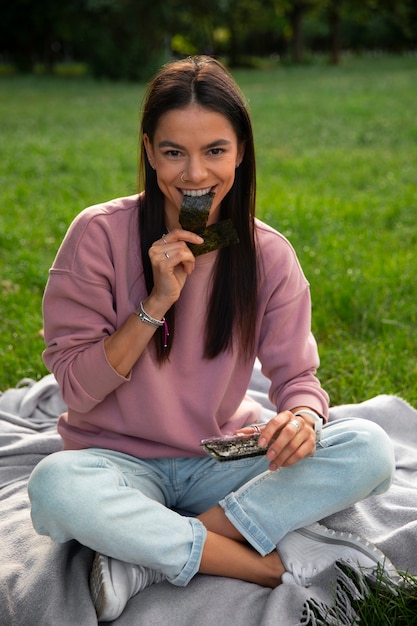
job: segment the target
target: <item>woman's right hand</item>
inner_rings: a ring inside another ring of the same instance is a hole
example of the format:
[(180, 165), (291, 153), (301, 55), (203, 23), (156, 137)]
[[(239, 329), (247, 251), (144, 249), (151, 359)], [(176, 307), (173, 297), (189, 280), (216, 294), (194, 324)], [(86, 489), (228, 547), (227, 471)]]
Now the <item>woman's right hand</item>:
[(195, 265), (195, 257), (186, 243), (200, 244), (204, 241), (201, 237), (191, 232), (178, 228), (164, 235), (152, 245), (149, 251), (149, 257), (152, 265), (154, 281), (154, 287), (148, 299), (152, 299), (154, 308), (158, 302), (161, 308), (159, 312), (161, 318), (173, 303), (177, 301), (188, 276), (193, 272)]
[[(143, 302), (143, 307), (147, 314), (161, 321), (168, 310), (179, 297), (187, 277), (194, 270), (195, 262), (195, 257), (188, 247), (187, 242), (196, 244), (203, 243), (203, 239), (194, 233), (178, 228), (165, 235), (151, 246), (149, 253), (153, 271), (154, 281), (154, 287), (151, 293)], [(155, 327), (138, 321), (137, 313), (132, 313), (125, 323), (110, 336), (106, 338), (104, 344), (107, 357), (113, 368), (123, 376), (128, 376), (131, 369), (143, 352), (155, 332)]]

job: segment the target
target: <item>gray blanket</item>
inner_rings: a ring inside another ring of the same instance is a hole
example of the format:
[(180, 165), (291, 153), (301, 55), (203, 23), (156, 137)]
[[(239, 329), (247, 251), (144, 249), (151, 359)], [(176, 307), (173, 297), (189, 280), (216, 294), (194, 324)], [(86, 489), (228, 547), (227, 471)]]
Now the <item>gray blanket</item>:
[[(75, 541), (60, 545), (36, 534), (32, 528), (26, 488), (29, 475), (36, 463), (47, 454), (60, 449), (60, 441), (55, 429), (57, 416), (64, 408), (54, 377), (47, 376), (38, 382), (24, 381), (19, 388), (8, 390), (0, 396), (0, 626), (94, 626), (97, 621), (88, 588), (88, 576), (93, 556), (92, 552)], [(173, 626), (225, 626), (239, 624), (247, 626), (291, 626), (331, 624), (340, 626), (351, 624), (354, 612), (347, 597), (342, 599), (340, 583), (343, 572), (335, 564), (317, 577), (314, 585), (307, 589), (291, 585), (283, 585), (274, 590), (231, 579), (197, 575), (186, 588), (175, 587), (166, 582), (150, 587), (131, 600), (123, 614), (113, 623), (119, 626), (159, 626), (164, 623)], [(417, 574), (417, 411), (399, 397), (382, 395), (359, 404), (336, 407), (331, 410), (331, 419), (354, 415), (377, 422), (389, 433), (395, 445), (397, 468), (395, 481), (388, 493), (364, 501), (323, 521), (328, 527), (355, 532), (366, 537), (384, 551), (398, 569)], [(249, 393), (263, 404), (268, 416), (267, 382), (255, 367)], [(331, 609), (336, 597), (339, 609)]]

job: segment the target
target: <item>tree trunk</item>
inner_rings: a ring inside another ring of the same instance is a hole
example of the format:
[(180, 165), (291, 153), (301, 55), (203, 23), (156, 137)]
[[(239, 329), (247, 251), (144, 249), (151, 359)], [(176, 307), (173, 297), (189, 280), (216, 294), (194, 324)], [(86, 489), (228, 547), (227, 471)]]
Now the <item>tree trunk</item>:
[(332, 2), (329, 8), (328, 19), (330, 38), (330, 63), (334, 65), (338, 64), (340, 60), (341, 44), (341, 39), (340, 24), (341, 20), (340, 9), (340, 0), (337, 0)]
[(293, 62), (297, 64), (302, 63), (304, 54), (303, 37), (303, 26), (304, 8), (303, 3), (295, 3), (290, 13), (290, 18), (292, 33), (292, 50)]

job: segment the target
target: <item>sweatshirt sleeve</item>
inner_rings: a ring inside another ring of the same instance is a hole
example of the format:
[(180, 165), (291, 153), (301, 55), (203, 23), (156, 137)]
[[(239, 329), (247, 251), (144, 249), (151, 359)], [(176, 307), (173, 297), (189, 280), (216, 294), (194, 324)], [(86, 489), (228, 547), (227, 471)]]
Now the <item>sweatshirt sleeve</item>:
[(262, 263), (263, 271), (260, 288), (261, 300), (264, 311), (261, 328), (258, 355), (262, 365), (263, 373), (271, 380), (270, 399), (278, 411), (304, 406), (311, 408), (327, 419), (329, 396), (319, 382), (316, 373), (320, 363), (316, 341), (311, 331), (311, 304), (309, 284), (304, 275), (293, 248), (285, 238), (275, 232), (263, 247)]
[(43, 300), (44, 329), (46, 348), (43, 355), (46, 366), (56, 376), (65, 404), (81, 413), (87, 413), (110, 393), (129, 379), (122, 376), (115, 371), (107, 360), (103, 341), (117, 329), (117, 314), (113, 296), (113, 285), (115, 281), (115, 269), (112, 262), (111, 243), (103, 223), (83, 211), (74, 222), (61, 245), (50, 273)]

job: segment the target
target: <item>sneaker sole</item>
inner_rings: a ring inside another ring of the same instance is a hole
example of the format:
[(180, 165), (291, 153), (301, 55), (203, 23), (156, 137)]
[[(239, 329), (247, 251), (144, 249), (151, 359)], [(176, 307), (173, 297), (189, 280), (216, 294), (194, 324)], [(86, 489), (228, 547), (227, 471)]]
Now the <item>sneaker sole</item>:
[(374, 560), (376, 566), (380, 566), (393, 583), (398, 584), (400, 577), (395, 567), (382, 551), (374, 545), (361, 537), (352, 533), (330, 529), (318, 523), (303, 528), (297, 529), (295, 532), (313, 540), (319, 538), (322, 543), (335, 544), (342, 544), (353, 548), (359, 551), (366, 556)]
[(102, 554), (96, 553), (94, 558), (89, 580), (90, 592), (97, 616), (99, 622), (105, 615), (107, 608), (106, 584), (104, 570), (105, 572), (105, 566), (103, 562), (104, 558)]

